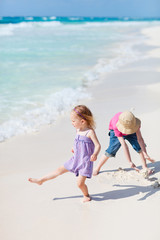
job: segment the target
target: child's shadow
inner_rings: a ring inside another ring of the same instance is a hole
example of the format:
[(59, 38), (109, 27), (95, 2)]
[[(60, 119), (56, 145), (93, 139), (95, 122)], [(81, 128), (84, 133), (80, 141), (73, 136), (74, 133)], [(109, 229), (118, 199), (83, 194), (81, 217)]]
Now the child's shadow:
[[(155, 188), (152, 186), (145, 186), (129, 185), (120, 185), (118, 184), (113, 186), (119, 187), (123, 187), (126, 189), (117, 190), (116, 192), (116, 190), (112, 192), (113, 196), (112, 194), (112, 199), (119, 199), (129, 197), (131, 197), (135, 195), (140, 195), (140, 199), (139, 197), (138, 201), (146, 200), (149, 197), (154, 194), (158, 191), (160, 190), (160, 188)], [(143, 197), (142, 194), (145, 194)]]
[(160, 171), (160, 161), (157, 161), (153, 163), (148, 163), (147, 166), (149, 168), (154, 168), (154, 173), (159, 173)]
[[(91, 196), (92, 200), (97, 201), (114, 200), (115, 200), (132, 197), (133, 196), (141, 194), (139, 195), (141, 195), (144, 193), (146, 193), (145, 196), (139, 198), (138, 201), (146, 200), (148, 197), (154, 194), (158, 191), (160, 190), (160, 188), (153, 188), (153, 186), (145, 186), (127, 185), (115, 185), (114, 186), (118, 187), (122, 187), (126, 188), (124, 189), (109, 191), (101, 193), (92, 194)], [(55, 198), (52, 200), (59, 200), (77, 198), (81, 198), (84, 196), (80, 195), (76, 195), (78, 196), (72, 196), (59, 198)]]
[[(131, 197), (135, 195), (141, 195), (146, 192), (145, 196), (139, 198), (138, 201), (146, 200), (146, 199), (160, 190), (160, 188), (155, 188), (152, 186), (146, 186), (128, 185), (115, 185), (113, 186), (120, 187), (124, 187), (125, 189), (116, 190), (93, 194), (91, 195), (92, 199), (92, 200), (96, 201), (115, 200)], [(156, 173), (160, 172), (160, 161), (157, 162), (148, 164), (148, 167), (154, 167), (155, 171), (154, 173)], [(78, 196), (71, 196), (67, 197), (55, 198), (52, 200), (59, 200), (77, 198), (81, 198), (84, 196), (80, 195), (76, 195)], [(154, 175), (151, 175), (148, 180), (153, 181), (157, 179), (158, 178), (151, 177)], [(106, 171), (102, 171), (104, 172), (108, 172), (110, 171), (108, 170)], [(134, 170), (132, 169), (124, 169), (127, 170)], [(112, 172), (116, 170), (112, 170), (109, 172)]]

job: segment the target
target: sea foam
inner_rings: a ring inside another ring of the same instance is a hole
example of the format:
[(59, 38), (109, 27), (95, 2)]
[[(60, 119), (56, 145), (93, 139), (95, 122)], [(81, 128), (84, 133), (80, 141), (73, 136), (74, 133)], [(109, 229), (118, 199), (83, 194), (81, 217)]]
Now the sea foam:
[(28, 111), (20, 117), (7, 121), (0, 125), (0, 142), (4, 141), (9, 138), (15, 136), (26, 133), (30, 133), (33, 132), (38, 131), (39, 127), (43, 125), (52, 124), (55, 122), (58, 117), (59, 116), (63, 114), (67, 111), (70, 111), (72, 107), (78, 103), (78, 101), (84, 98), (88, 98), (91, 96), (84, 89), (80, 88), (74, 89), (70, 88), (66, 88), (49, 96), (41, 107)]

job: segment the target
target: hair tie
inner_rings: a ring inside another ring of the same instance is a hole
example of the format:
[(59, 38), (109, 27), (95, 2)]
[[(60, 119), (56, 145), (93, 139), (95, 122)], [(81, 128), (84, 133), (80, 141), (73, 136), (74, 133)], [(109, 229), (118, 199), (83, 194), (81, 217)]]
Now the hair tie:
[(74, 110), (79, 116), (80, 116), (84, 119), (87, 120), (75, 107)]

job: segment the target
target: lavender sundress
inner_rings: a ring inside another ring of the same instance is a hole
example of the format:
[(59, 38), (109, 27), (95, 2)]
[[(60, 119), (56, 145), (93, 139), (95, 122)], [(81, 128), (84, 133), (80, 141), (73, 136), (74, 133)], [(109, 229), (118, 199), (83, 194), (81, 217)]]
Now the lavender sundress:
[(94, 144), (92, 140), (86, 136), (78, 135), (77, 133), (74, 143), (74, 154), (72, 158), (66, 162), (64, 163), (64, 167), (69, 171), (73, 172), (76, 176), (80, 175), (83, 176), (87, 176), (85, 177), (90, 178), (92, 177), (93, 167), (93, 162), (90, 161), (90, 158), (94, 151)]

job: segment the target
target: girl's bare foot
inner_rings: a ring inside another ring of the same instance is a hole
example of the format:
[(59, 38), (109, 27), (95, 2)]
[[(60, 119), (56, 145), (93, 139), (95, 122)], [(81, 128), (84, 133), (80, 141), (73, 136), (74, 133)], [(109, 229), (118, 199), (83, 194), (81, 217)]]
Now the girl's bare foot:
[(31, 178), (29, 178), (28, 181), (32, 182), (30, 183), (35, 183), (39, 185), (42, 185), (43, 181), (39, 179)]
[(84, 196), (83, 201), (84, 203), (87, 202), (91, 201), (91, 197), (88, 195), (89, 196)]
[(97, 176), (99, 173), (99, 171), (95, 169), (93, 172), (93, 176)]

